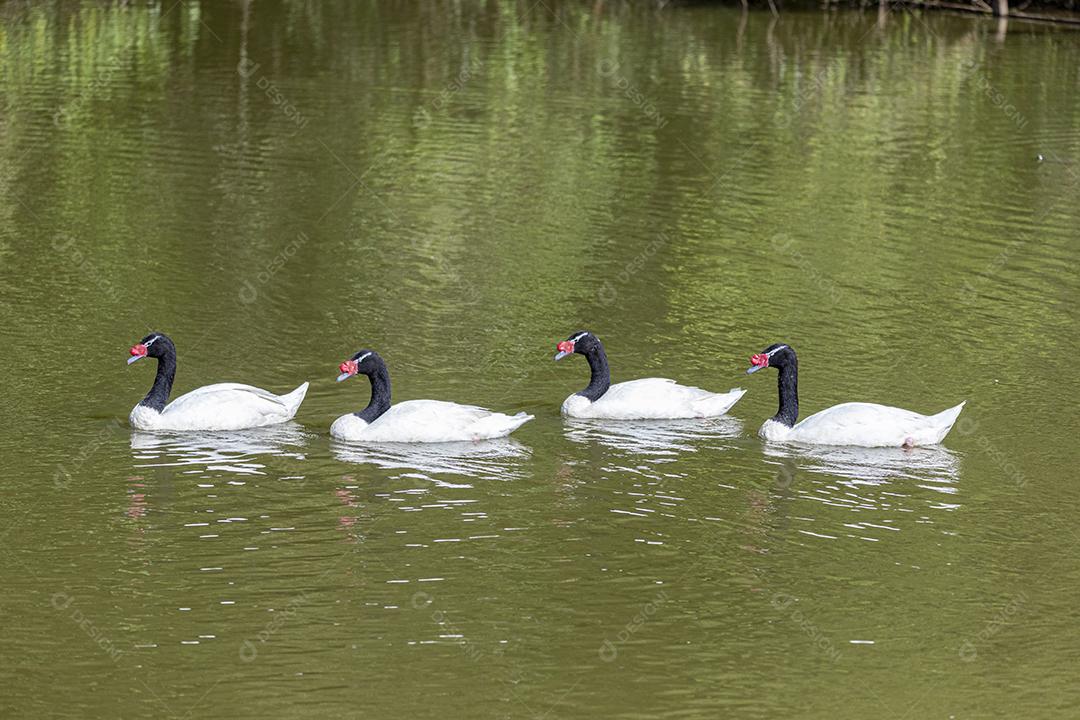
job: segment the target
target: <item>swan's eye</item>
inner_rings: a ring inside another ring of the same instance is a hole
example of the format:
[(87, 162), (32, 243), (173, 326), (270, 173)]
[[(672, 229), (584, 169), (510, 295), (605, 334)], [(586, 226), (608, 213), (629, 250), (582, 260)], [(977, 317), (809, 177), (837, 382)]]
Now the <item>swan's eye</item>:
[(557, 351), (567, 353), (573, 353), (574, 351), (575, 343), (572, 341), (563, 341), (557, 344)]

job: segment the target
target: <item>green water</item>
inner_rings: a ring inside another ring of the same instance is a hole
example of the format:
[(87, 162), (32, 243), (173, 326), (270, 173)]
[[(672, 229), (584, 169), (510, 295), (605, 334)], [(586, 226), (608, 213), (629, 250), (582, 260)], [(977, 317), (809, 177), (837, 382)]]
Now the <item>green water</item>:
[[(1080, 577), (1075, 396), (1080, 205), (1080, 36), (1074, 31), (943, 15), (801, 12), (739, 14), (736, 8), (561, 2), (183, 2), (0, 5), (0, 355), (3, 419), (0, 509), (0, 716), (7, 717), (945, 718), (1073, 716), (1079, 701), (1076, 592)], [(743, 376), (749, 355), (776, 341), (799, 349), (803, 413), (855, 399), (932, 412), (969, 401), (942, 449), (801, 452), (763, 444), (754, 432), (776, 408), (774, 375)], [(334, 384), (337, 364), (364, 346), (388, 359), (397, 399), (442, 398), (537, 416), (508, 441), (455, 448), (351, 448), (328, 440), (329, 423), (368, 400), (361, 383)], [(127, 348), (152, 329), (170, 333), (180, 350), (176, 393), (230, 379), (284, 392), (306, 379), (313, 384), (295, 423), (262, 432), (196, 437), (132, 433), (126, 415), (151, 385), (151, 367), (124, 364)], [(598, 426), (563, 421), (558, 405), (588, 381), (582, 358), (552, 363), (555, 342), (584, 327), (605, 340), (616, 381), (657, 375), (712, 389), (749, 388), (729, 417), (703, 423)]]

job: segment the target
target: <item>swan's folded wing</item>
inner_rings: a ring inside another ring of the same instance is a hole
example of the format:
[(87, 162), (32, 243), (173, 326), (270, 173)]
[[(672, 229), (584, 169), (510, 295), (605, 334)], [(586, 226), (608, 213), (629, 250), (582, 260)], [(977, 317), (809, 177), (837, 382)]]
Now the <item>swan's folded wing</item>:
[(825, 444), (846, 444), (868, 446), (900, 446), (907, 436), (917, 433), (926, 423), (927, 417), (905, 409), (871, 403), (853, 402), (840, 404), (819, 412), (798, 423), (793, 429), (791, 439), (801, 441)]
[(481, 407), (436, 400), (414, 400), (395, 404), (388, 413), (395, 424), (400, 423), (433, 427), (466, 424), (477, 421), (491, 414), (491, 411)]
[(628, 397), (637, 400), (646, 399), (651, 396), (658, 399), (681, 402), (690, 402), (711, 397), (717, 393), (693, 386), (682, 385), (671, 379), (665, 378), (645, 378), (619, 383), (611, 386), (605, 396), (610, 394), (617, 398)]
[(356, 439), (361, 441), (380, 442), (435, 442), (468, 441), (505, 436), (532, 417), (524, 413), (512, 417), (476, 406), (430, 400), (416, 400), (396, 404), (359, 433)]
[(680, 418), (699, 417), (723, 414), (741, 395), (741, 391), (733, 395), (714, 393), (697, 387), (681, 385), (670, 379), (662, 378), (646, 378), (613, 385), (591, 408), (591, 416), (617, 419), (646, 418)]
[(611, 401), (624, 401), (643, 402), (651, 399), (663, 399), (669, 397), (672, 391), (680, 387), (673, 380), (665, 378), (645, 378), (622, 382), (611, 385), (603, 397)]
[(216, 383), (195, 389), (176, 399), (178, 401), (184, 398), (195, 397), (202, 395), (211, 394), (227, 391), (236, 391), (249, 394), (278, 402), (280, 402), (280, 397), (266, 390), (254, 386), (237, 383)]
[(219, 383), (198, 388), (175, 399), (166, 407), (165, 412), (191, 412), (197, 410), (204, 413), (211, 412), (216, 408), (242, 408), (267, 416), (277, 415), (290, 410), (281, 397), (260, 388), (248, 385), (235, 383)]

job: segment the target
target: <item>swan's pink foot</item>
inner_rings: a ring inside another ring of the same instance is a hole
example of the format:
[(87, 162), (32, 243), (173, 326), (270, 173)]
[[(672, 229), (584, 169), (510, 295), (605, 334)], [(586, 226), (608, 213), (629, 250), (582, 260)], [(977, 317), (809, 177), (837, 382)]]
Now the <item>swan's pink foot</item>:
[(908, 436), (904, 441), (902, 445), (903, 449), (911, 449), (915, 447), (916, 442), (913, 437)]

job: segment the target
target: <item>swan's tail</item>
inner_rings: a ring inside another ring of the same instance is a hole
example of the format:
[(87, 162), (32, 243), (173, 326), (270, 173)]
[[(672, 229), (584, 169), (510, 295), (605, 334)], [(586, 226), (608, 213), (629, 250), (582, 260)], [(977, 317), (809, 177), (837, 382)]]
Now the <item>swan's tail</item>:
[(478, 421), (472, 428), (476, 440), (492, 439), (507, 436), (524, 424), (535, 417), (524, 412), (520, 412), (511, 417), (501, 413), (494, 413)]
[(726, 393), (720, 393), (714, 394), (709, 397), (696, 401), (693, 406), (700, 414), (703, 417), (711, 417), (723, 415), (742, 398), (746, 391), (741, 388), (734, 388)]
[(931, 444), (936, 444), (941, 442), (951, 430), (967, 401), (960, 402), (960, 404), (929, 417), (930, 433), (932, 437)]
[(309, 386), (309, 382), (304, 382), (294, 390), (286, 395), (280, 396), (282, 403), (286, 406), (288, 413), (288, 419), (294, 417), (305, 397)]

